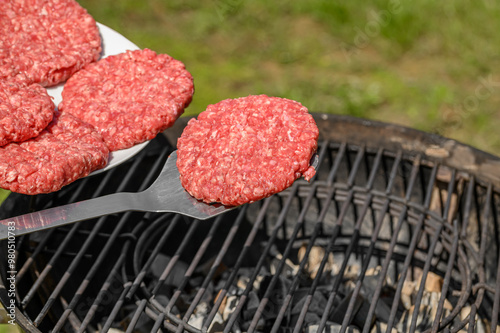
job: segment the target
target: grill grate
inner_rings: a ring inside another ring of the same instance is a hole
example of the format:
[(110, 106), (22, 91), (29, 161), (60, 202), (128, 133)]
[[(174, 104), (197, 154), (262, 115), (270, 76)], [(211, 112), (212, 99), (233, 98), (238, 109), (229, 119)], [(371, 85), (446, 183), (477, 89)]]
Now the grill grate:
[[(353, 141), (333, 138), (323, 129), (319, 149), (320, 168), (311, 183), (300, 180), (281, 193), (253, 204), (247, 205), (209, 221), (200, 221), (174, 214), (127, 212), (33, 234), (16, 240), (18, 322), (29, 332), (104, 332), (112, 328), (128, 332), (321, 332), (335, 327), (341, 332), (416, 331), (477, 332), (498, 329), (500, 294), (500, 234), (499, 230), (500, 194), (497, 184), (488, 178), (457, 167), (422, 150), (382, 144), (381, 139), (392, 130), (382, 126), (382, 133), (370, 140)], [(36, 210), (120, 191), (136, 191), (144, 189), (154, 180), (175, 142), (160, 135), (134, 159), (106, 173), (81, 180), (56, 193), (33, 198), (12, 195), (5, 204), (3, 214), (16, 215), (28, 204)], [(373, 130), (366, 122), (351, 120), (350, 126), (358, 126), (357, 133)], [(10, 301), (2, 285), (0, 298), (4, 304)], [(405, 304), (409, 286), (413, 286), (409, 304)], [(2, 282), (6, 284), (6, 269), (2, 267)], [(345, 125), (342, 118), (335, 118), (335, 123)]]

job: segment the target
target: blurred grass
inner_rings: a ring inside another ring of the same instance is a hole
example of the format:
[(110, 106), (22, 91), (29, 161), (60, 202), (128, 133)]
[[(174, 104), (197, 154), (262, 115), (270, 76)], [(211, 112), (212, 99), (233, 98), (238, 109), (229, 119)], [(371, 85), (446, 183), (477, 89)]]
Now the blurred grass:
[(140, 47), (168, 54), (184, 62), (195, 79), (195, 97), (185, 114), (194, 115), (204, 110), (206, 106), (224, 99), (262, 93), (298, 100), (313, 111), (350, 115), (400, 124), (444, 135), (500, 155), (500, 136), (496, 132), (500, 125), (499, 107), (500, 103), (500, 4), (493, 0), (459, 0), (444, 3), (427, 0), (406, 1), (396, 0), (365, 2), (358, 0), (345, 1), (319, 0), (302, 1), (280, 0), (272, 2), (261, 0), (164, 1), (160, 0), (137, 1), (133, 0), (79, 0), (80, 4), (100, 22), (121, 33)]

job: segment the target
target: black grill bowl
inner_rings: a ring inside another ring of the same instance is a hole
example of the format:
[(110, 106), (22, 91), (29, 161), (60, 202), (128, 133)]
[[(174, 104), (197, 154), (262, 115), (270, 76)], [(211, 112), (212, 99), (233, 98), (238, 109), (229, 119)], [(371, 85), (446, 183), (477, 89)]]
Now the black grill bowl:
[[(16, 321), (26, 332), (104, 332), (110, 329), (127, 332), (365, 332), (399, 331), (404, 332), (482, 332), (499, 330), (500, 268), (500, 159), (450, 139), (394, 125), (353, 118), (316, 113), (315, 118), (320, 129), (318, 172), (310, 183), (299, 179), (287, 190), (256, 203), (246, 205), (209, 221), (200, 221), (173, 214), (131, 212), (112, 215), (21, 237), (15, 239), (16, 259)], [(2, 205), (2, 218), (121, 191), (140, 191), (152, 183), (188, 120), (182, 117), (175, 125), (150, 143), (139, 155), (108, 172), (78, 181), (56, 193), (31, 197), (13, 194)], [(0, 301), (7, 307), (11, 302), (9, 270), (5, 259), (1, 266)], [(8, 243), (0, 243), (1, 258), (8, 258)]]

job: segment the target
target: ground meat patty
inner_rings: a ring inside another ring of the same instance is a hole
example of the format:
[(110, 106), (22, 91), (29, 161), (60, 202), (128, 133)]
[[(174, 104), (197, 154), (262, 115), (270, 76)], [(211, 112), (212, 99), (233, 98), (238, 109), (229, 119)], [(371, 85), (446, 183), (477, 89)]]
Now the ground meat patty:
[(31, 195), (56, 191), (79, 178), (87, 176), (90, 172), (103, 167), (107, 164), (109, 153), (108, 149), (98, 132), (90, 125), (69, 114), (57, 115), (45, 130), (37, 137), (21, 143), (12, 143), (0, 148), (0, 187), (15, 192)]
[(18, 142), (26, 140), (36, 136), (52, 121), (55, 106), (51, 98), (48, 94), (45, 88), (38, 84), (27, 85), (13, 80), (5, 81), (0, 81), (0, 147), (11, 142)]
[(65, 85), (62, 92), (62, 101), (59, 105), (59, 111), (70, 113), (95, 126), (101, 133), (111, 151), (132, 147), (136, 144), (152, 139), (160, 132), (171, 126), (189, 104), (194, 92), (193, 78), (185, 68), (183, 63), (165, 54), (158, 54), (151, 50), (146, 49), (127, 52), (107, 57), (85, 67), (70, 78)]
[(52, 86), (64, 81), (74, 73), (88, 63), (98, 60), (102, 51), (100, 34), (95, 20), (75, 0), (18, 0), (14, 1), (2, 1), (0, 13), (0, 78), (8, 78), (23, 72), (32, 82), (39, 83), (44, 87)]
[(208, 202), (220, 202), (225, 205), (233, 206), (256, 201), (286, 189), (298, 178), (304, 174), (308, 181), (316, 172), (309, 165), (310, 160), (316, 150), (319, 131), (314, 120), (306, 108), (299, 103), (291, 100), (262, 95), (225, 100), (210, 106), (195, 119), (191, 119), (178, 140), (177, 162), (182, 186), (195, 198)]

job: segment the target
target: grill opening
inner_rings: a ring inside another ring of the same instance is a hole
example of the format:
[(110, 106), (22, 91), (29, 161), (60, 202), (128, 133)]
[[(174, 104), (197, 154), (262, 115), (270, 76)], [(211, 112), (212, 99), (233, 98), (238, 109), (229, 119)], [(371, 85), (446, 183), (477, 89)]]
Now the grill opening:
[[(332, 138), (323, 128), (323, 115), (315, 115), (320, 124), (319, 165), (317, 173), (310, 183), (299, 179), (289, 189), (261, 201), (241, 207), (211, 220), (201, 221), (174, 214), (129, 212), (107, 216), (16, 238), (16, 302), (18, 323), (28, 332), (104, 332), (113, 329), (119, 332), (435, 332), (486, 332), (498, 330), (500, 297), (499, 240), (500, 193), (498, 187), (486, 177), (462, 170), (419, 150), (385, 144), (378, 139), (354, 141)], [(175, 144), (171, 136), (159, 136), (134, 158), (108, 172), (81, 180), (56, 193), (31, 197), (12, 194), (2, 207), (3, 217), (24, 213), (27, 208), (38, 210), (120, 191), (140, 191), (152, 183)], [(365, 133), (366, 122), (333, 118), (326, 125), (359, 126), (357, 133)], [(7, 269), (1, 266), (0, 300), (7, 305)], [(1, 251), (6, 252), (6, 244), (0, 243)], [(382, 134), (391, 132), (384, 124)]]

